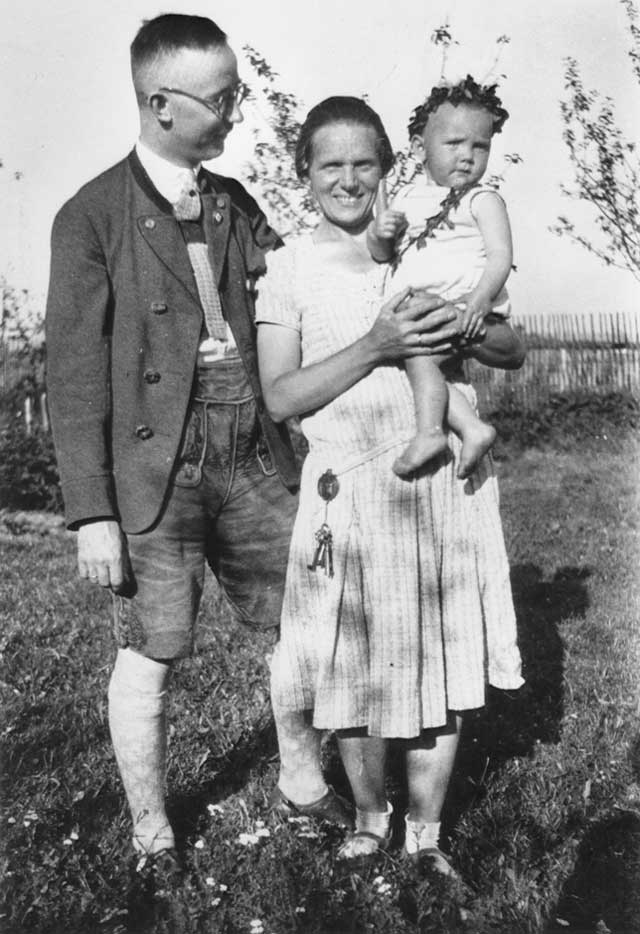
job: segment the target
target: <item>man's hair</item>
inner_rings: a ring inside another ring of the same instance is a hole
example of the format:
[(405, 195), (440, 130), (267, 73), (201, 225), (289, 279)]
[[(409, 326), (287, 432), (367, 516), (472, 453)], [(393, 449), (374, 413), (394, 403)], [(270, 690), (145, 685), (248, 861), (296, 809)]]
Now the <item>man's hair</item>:
[(203, 50), (219, 47), (227, 42), (227, 35), (210, 19), (194, 15), (172, 14), (162, 14), (153, 19), (144, 21), (130, 46), (131, 69), (134, 85), (139, 94), (139, 77), (141, 72), (160, 57), (174, 54), (185, 48)]
[(394, 154), (387, 134), (379, 116), (366, 102), (359, 98), (347, 96), (335, 96), (326, 99), (310, 110), (301, 128), (296, 148), (295, 157), (296, 173), (301, 180), (307, 177), (309, 167), (312, 157), (313, 137), (318, 130), (330, 125), (344, 123), (368, 127), (374, 130), (376, 137), (376, 150), (384, 175), (390, 170), (394, 162)]
[(483, 86), (479, 84), (468, 74), (465, 79), (455, 84), (443, 83), (433, 88), (425, 101), (416, 107), (412, 113), (408, 127), (409, 138), (422, 135), (427, 124), (429, 115), (437, 110), (442, 104), (448, 103), (456, 107), (462, 104), (486, 110), (491, 116), (493, 121), (493, 134), (500, 133), (505, 122), (509, 115), (496, 93), (497, 84)]

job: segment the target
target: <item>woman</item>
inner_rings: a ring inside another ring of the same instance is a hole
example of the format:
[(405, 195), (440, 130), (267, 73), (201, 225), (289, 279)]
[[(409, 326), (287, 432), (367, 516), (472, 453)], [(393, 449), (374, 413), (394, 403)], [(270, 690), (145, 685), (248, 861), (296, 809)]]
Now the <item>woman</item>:
[[(459, 445), (453, 436), (448, 440), (455, 456), (432, 473), (401, 480), (390, 466), (414, 430), (411, 388), (399, 360), (415, 354), (434, 337), (421, 335), (423, 313), (440, 304), (404, 291), (379, 308), (385, 269), (371, 260), (364, 240), (380, 181), (393, 165), (392, 149), (378, 116), (361, 100), (338, 96), (315, 106), (302, 127), (296, 155), (297, 174), (308, 182), (323, 217), (315, 231), (274, 254), (258, 300), (258, 349), (265, 402), (276, 422), (298, 414), (310, 448), (302, 473), (300, 504), (291, 546), (280, 642), (272, 663), (272, 695), (279, 706), (312, 711), (315, 727), (335, 730), (356, 805), (356, 830), (338, 854), (346, 858), (368, 855), (387, 843), (391, 810), (384, 791), (384, 755), (387, 738), (404, 738), (409, 798), (405, 847), (410, 856), (426, 855), (442, 873), (453, 872), (438, 847), (440, 814), (458, 743), (462, 711), (483, 706), (486, 680), (501, 688), (517, 688), (522, 683), (506, 557), (497, 508), (497, 492), (490, 465), (484, 461), (466, 484), (455, 477)], [(491, 328), (472, 352), (485, 363), (508, 366), (521, 363), (522, 351), (517, 339), (504, 323)], [(456, 328), (446, 308), (434, 312), (436, 337), (455, 345)]]

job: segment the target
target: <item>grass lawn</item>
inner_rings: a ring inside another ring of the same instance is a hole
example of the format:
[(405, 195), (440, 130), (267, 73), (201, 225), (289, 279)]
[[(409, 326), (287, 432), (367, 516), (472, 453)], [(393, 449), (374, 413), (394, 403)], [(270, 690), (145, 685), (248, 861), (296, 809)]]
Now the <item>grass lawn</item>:
[[(629, 934), (640, 931), (640, 689), (638, 456), (630, 440), (615, 446), (596, 436), (588, 445), (566, 443), (511, 453), (499, 461), (503, 511), (527, 685), (516, 694), (491, 693), (486, 710), (469, 716), (444, 817), (448, 848), (467, 886), (463, 889), (431, 876), (418, 880), (393, 850), (362, 876), (338, 868), (333, 859), (340, 834), (298, 823), (280, 824), (267, 814), (266, 801), (277, 772), (277, 749), (269, 708), (263, 642), (228, 623), (210, 584), (201, 621), (198, 655), (175, 672), (170, 715), (169, 807), (187, 863), (186, 879), (170, 891), (156, 890), (130, 857), (127, 816), (106, 729), (105, 691), (114, 652), (109, 630), (110, 606), (107, 595), (75, 580), (73, 538), (65, 533), (19, 532), (20, 520), (5, 516), (0, 551), (3, 572), (0, 607), (2, 779), (0, 932), (92, 933), (203, 932), (218, 934), (350, 934), (571, 932)], [(331, 738), (325, 748), (328, 777), (342, 790), (344, 779)], [(392, 763), (389, 792), (400, 814), (403, 806), (402, 777)]]

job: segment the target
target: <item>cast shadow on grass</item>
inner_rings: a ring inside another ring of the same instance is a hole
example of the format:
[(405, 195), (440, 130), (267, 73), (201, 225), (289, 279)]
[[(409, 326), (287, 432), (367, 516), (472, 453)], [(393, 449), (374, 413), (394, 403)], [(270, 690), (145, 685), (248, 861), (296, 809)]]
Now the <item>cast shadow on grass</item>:
[(508, 759), (530, 755), (538, 742), (555, 743), (559, 741), (564, 708), (563, 690), (564, 650), (559, 628), (568, 617), (584, 617), (589, 603), (586, 581), (592, 572), (587, 567), (559, 567), (550, 580), (545, 581), (539, 568), (531, 563), (514, 566), (510, 572), (525, 685), (515, 693), (490, 689), (484, 709), (468, 717), (461, 739), (456, 769), (443, 816), (444, 823), (449, 825), (481, 795), (484, 778)]
[(241, 735), (230, 750), (212, 768), (212, 777), (199, 784), (192, 790), (172, 794), (167, 803), (168, 815), (176, 836), (177, 846), (181, 848), (187, 839), (194, 835), (202, 818), (206, 813), (207, 805), (223, 800), (242, 789), (256, 772), (267, 771), (270, 762), (277, 754), (277, 740), (273, 717), (265, 715)]
[(633, 811), (613, 812), (592, 826), (581, 842), (574, 872), (565, 884), (553, 916), (566, 922), (563, 926), (554, 920), (546, 930), (546, 934), (556, 934), (567, 929), (578, 934), (614, 932), (618, 934), (640, 934), (640, 814)]
[[(533, 564), (514, 565), (511, 575), (525, 685), (516, 693), (490, 689), (485, 709), (468, 717), (461, 740), (457, 764), (443, 815), (445, 833), (481, 794), (486, 773), (496, 770), (508, 758), (530, 755), (537, 742), (554, 743), (558, 741), (563, 713), (563, 645), (559, 632), (560, 623), (572, 616), (583, 617), (589, 604), (586, 582), (591, 572), (587, 567), (560, 567), (549, 581), (543, 580), (541, 570)], [(176, 830), (179, 844), (194, 834), (208, 804), (225, 798), (243, 788), (251, 775), (268, 770), (270, 761), (277, 757), (277, 740), (272, 718), (264, 717), (241, 736), (214, 770), (214, 776), (190, 791), (172, 796), (169, 802), (169, 815)], [(325, 776), (340, 793), (350, 794), (333, 738), (325, 751)], [(405, 783), (399, 758), (390, 754), (390, 785), (396, 787), (398, 803), (403, 803)]]

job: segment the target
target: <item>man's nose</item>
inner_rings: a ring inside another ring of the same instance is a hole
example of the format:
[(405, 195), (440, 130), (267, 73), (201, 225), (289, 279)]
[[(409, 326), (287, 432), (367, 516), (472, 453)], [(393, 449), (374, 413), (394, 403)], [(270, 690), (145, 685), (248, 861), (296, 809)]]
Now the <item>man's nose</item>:
[(234, 100), (233, 108), (227, 118), (228, 122), (232, 124), (240, 123), (244, 121), (244, 116), (242, 112), (240, 103), (236, 100)]

